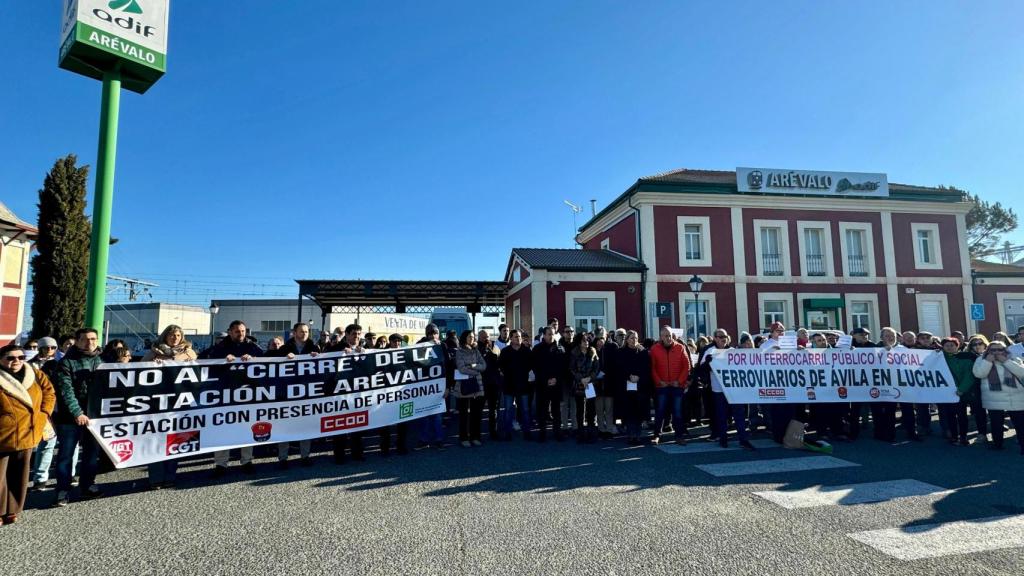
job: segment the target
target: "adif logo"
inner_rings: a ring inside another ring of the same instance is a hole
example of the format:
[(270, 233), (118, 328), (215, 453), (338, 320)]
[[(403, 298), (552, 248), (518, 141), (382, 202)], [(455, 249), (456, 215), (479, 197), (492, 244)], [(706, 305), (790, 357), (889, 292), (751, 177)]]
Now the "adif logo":
[(760, 189), (763, 184), (763, 177), (762, 172), (758, 170), (755, 170), (748, 173), (747, 178), (748, 184), (751, 189)]
[(108, 7), (113, 10), (122, 10), (123, 12), (137, 14), (142, 14), (143, 10), (137, 0), (112, 0), (108, 3)]

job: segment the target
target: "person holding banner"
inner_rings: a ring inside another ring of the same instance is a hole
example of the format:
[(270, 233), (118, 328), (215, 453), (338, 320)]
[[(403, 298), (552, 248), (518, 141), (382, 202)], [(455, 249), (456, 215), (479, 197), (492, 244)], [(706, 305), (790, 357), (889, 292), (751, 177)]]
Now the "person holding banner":
[[(785, 403), (776, 403), (768, 406), (769, 424), (773, 440), (779, 444), (783, 444), (787, 428), (797, 412), (797, 405)], [(785, 334), (786, 328), (781, 322), (775, 321), (769, 328), (769, 337), (758, 346), (759, 349), (768, 351), (780, 349), (781, 340)]]
[[(846, 412), (848, 428), (848, 437), (850, 441), (854, 441), (859, 437), (862, 420), (863, 404), (859, 402), (855, 402), (844, 405), (849, 408)], [(876, 348), (879, 346), (870, 339), (870, 332), (866, 327), (860, 326), (849, 331), (852, 338), (852, 348), (856, 349), (869, 348)]]
[[(352, 459), (358, 462), (365, 461), (363, 442), (363, 432), (353, 432), (334, 435), (332, 438), (333, 458), (336, 465), (344, 464), (346, 444), (348, 444)], [(328, 351), (333, 352), (337, 351), (346, 354), (360, 354), (364, 352), (362, 335), (363, 331), (362, 327), (358, 324), (353, 323), (346, 326), (342, 340)]]
[(672, 329), (668, 326), (663, 326), (660, 333), (660, 342), (654, 345), (650, 353), (651, 361), (651, 376), (654, 383), (656, 399), (655, 414), (655, 431), (651, 442), (658, 445), (666, 417), (666, 411), (671, 410), (672, 422), (676, 444), (685, 445), (686, 441), (682, 434), (684, 429), (682, 409), (683, 395), (686, 388), (691, 368), (690, 357), (685, 347), (673, 338)]
[[(960, 351), (960, 341), (954, 337), (947, 337), (942, 340), (943, 355), (954, 379), (959, 395), (961, 390), (968, 390), (974, 385), (973, 364), (975, 359), (973, 354)], [(959, 403), (954, 404), (939, 404), (940, 418), (945, 420), (950, 434), (949, 440), (953, 445), (968, 446), (967, 433), (968, 426), (966, 410), (961, 414)]]
[(0, 520), (4, 526), (16, 522), (24, 507), (27, 493), (33, 451), (43, 438), (45, 431), (50, 428), (49, 418), (53, 411), (56, 401), (55, 392), (47, 376), (40, 370), (27, 364), (25, 352), (20, 346), (11, 344), (0, 348)]
[[(962, 413), (962, 419), (966, 421), (968, 406), (974, 419), (980, 442), (988, 444), (988, 419), (986, 410), (982, 406), (979, 378), (974, 377), (970, 386), (958, 390), (960, 401), (958, 408)], [(972, 357), (972, 367), (977, 358), (984, 354), (988, 346), (988, 340), (984, 335), (978, 334), (971, 337), (968, 342), (967, 351)]]
[(746, 419), (746, 405), (740, 404), (730, 404), (725, 396), (721, 381), (711, 368), (710, 363), (716, 350), (725, 350), (731, 348), (731, 338), (726, 330), (719, 328), (713, 332), (713, 346), (708, 346), (703, 352), (700, 364), (702, 368), (701, 374), (710, 380), (710, 386), (715, 405), (713, 413), (714, 437), (717, 437), (720, 447), (728, 448), (728, 423), (730, 416), (735, 426), (740, 446), (749, 451), (757, 450), (750, 442)]
[(576, 405), (576, 419), (577, 443), (592, 443), (596, 436), (595, 402), (596, 396), (595, 380), (600, 370), (600, 362), (596, 349), (591, 345), (586, 335), (581, 333), (574, 337), (570, 354), (570, 370), (573, 378), (572, 383), (573, 399)]
[(992, 449), (1002, 450), (1004, 433), (1003, 427), (1004, 417), (1009, 416), (1016, 432), (1021, 455), (1024, 456), (1024, 366), (1020, 359), (1010, 359), (1005, 343), (995, 341), (990, 343), (984, 355), (978, 357), (973, 366), (972, 373), (979, 379), (983, 406), (988, 412), (992, 433)]
[(487, 368), (487, 364), (476, 344), (476, 338), (472, 330), (464, 330), (460, 336), (458, 348), (455, 355), (456, 372), (454, 392), (458, 414), (459, 441), (462, 447), (481, 446), (481, 430), (482, 412), (484, 403), (483, 374)]
[[(918, 442), (922, 441), (915, 431), (914, 404), (902, 403), (897, 404), (885, 402), (877, 402), (870, 405), (873, 423), (873, 435), (876, 440), (892, 443), (896, 441), (896, 410), (898, 405), (901, 412), (902, 427), (906, 430), (909, 440)], [(884, 327), (880, 332), (879, 346), (887, 351), (897, 349), (907, 349), (904, 345), (900, 343), (899, 336), (895, 329), (890, 327)], [(911, 341), (916, 340), (916, 336), (911, 336)]]
[[(310, 338), (310, 326), (302, 321), (293, 325), (292, 336), (281, 346), (275, 350), (267, 350), (267, 357), (284, 357), (292, 359), (299, 355), (317, 356), (321, 350), (320, 346)], [(313, 463), (310, 457), (312, 444), (310, 439), (299, 441), (300, 459), (302, 466), (311, 466)], [(278, 459), (278, 468), (285, 469), (288, 465), (289, 442), (277, 443)]]
[[(185, 340), (183, 330), (180, 326), (172, 324), (166, 327), (160, 335), (156, 344), (146, 352), (142, 359), (143, 362), (154, 362), (161, 363), (166, 361), (183, 362), (190, 362), (198, 359), (191, 343)], [(172, 488), (175, 484), (178, 459), (170, 459), (160, 462), (156, 462), (148, 465), (148, 480), (150, 489)]]
[[(419, 419), (420, 423), (420, 448), (426, 448), (432, 444), (439, 449), (445, 449), (443, 414), (433, 414)], [(440, 333), (437, 324), (429, 323), (425, 329), (425, 336), (419, 340), (418, 344), (428, 343), (433, 344), (440, 344)], [(448, 356), (445, 360), (446, 388), (445, 396), (446, 398), (451, 387), (448, 382), (452, 372), (449, 365)]]
[[(229, 325), (227, 337), (206, 352), (207, 359), (223, 359), (230, 363), (237, 359), (245, 362), (254, 357), (264, 356), (264, 351), (258, 346), (247, 339), (247, 327), (242, 320), (234, 320)], [(230, 450), (219, 450), (214, 453), (215, 468), (213, 474), (215, 478), (221, 477), (227, 473), (230, 456)], [(249, 474), (254, 473), (253, 458), (253, 446), (240, 447), (240, 462), (244, 473)]]
[(549, 326), (544, 329), (542, 340), (532, 350), (534, 370), (537, 384), (537, 418), (539, 429), (538, 442), (545, 442), (548, 421), (553, 418), (553, 432), (556, 441), (561, 441), (563, 437), (561, 426), (561, 403), (568, 372), (568, 363), (566, 351), (554, 338), (554, 329)]
[[(394, 430), (396, 437), (396, 452), (401, 455), (408, 455), (408, 447), (407, 442), (409, 425), (409, 421), (402, 421), (394, 425), (382, 428), (380, 434), (380, 448), (382, 456), (389, 456), (391, 451), (391, 434)], [(401, 348), (404, 342), (403, 335), (396, 333), (392, 333), (388, 338), (388, 348), (393, 349)], [(303, 463), (305, 466), (305, 459)]]
[(530, 377), (532, 370), (532, 352), (523, 342), (529, 337), (521, 330), (512, 330), (509, 335), (509, 344), (502, 349), (498, 359), (502, 377), (502, 422), (500, 432), (504, 440), (512, 440), (513, 424), (517, 408), (519, 421), (525, 423), (522, 427), (524, 440), (530, 441), (530, 399), (532, 384)]
[(79, 484), (82, 498), (89, 499), (102, 496), (102, 492), (95, 484), (100, 447), (87, 429), (89, 419), (85, 412), (88, 405), (88, 390), (93, 371), (101, 362), (97, 330), (90, 328), (81, 328), (76, 331), (74, 344), (62, 358), (56, 369), (57, 410), (54, 422), (57, 432), (58, 441), (56, 506), (68, 505), (75, 457), (81, 448), (81, 461), (77, 469), (79, 473)]

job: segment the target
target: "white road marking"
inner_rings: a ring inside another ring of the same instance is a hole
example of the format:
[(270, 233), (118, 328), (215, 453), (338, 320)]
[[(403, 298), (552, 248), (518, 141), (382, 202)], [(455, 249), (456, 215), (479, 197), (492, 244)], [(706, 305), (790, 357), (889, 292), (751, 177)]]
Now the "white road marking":
[(837, 505), (850, 505), (881, 502), (902, 498), (930, 495), (945, 495), (954, 491), (911, 479), (896, 480), (834, 486), (817, 486), (796, 490), (773, 490), (753, 493), (786, 509), (804, 508)]
[(1012, 548), (1024, 547), (1024, 515), (992, 517), (972, 520), (894, 528), (853, 533), (848, 536), (890, 556), (902, 560), (913, 560)]
[[(708, 453), (741, 450), (742, 448), (737, 441), (730, 441), (728, 448), (721, 448), (717, 442), (709, 442), (702, 440), (694, 440), (683, 446), (672, 443), (660, 444), (655, 447), (669, 454), (691, 454)], [(782, 446), (769, 439), (758, 439), (750, 441), (752, 445), (759, 449), (782, 448)]]
[(860, 464), (829, 456), (811, 456), (805, 457), (748, 461), (728, 463), (695, 465), (699, 469), (715, 476), (734, 476), (779, 473), (858, 466)]

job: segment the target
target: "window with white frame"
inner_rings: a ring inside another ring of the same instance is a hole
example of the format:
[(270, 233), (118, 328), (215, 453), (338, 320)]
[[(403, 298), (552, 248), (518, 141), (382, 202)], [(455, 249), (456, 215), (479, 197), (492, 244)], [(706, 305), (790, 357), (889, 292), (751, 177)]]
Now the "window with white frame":
[(610, 250), (610, 238), (604, 238), (600, 243), (600, 249), (605, 250)]
[(818, 228), (804, 228), (804, 258), (805, 274), (808, 276), (826, 276), (826, 262), (824, 248), (824, 229)]
[(702, 335), (706, 336), (710, 334), (709, 319), (709, 308), (707, 300), (686, 300), (684, 313), (685, 317), (684, 325), (687, 337), (695, 339)]
[(512, 308), (512, 327), (518, 329), (522, 327), (521, 318), (521, 300), (514, 300)]
[(19, 286), (22, 284), (22, 280), (24, 273), (25, 247), (11, 244), (4, 247), (4, 276), (3, 280), (4, 284)]
[(677, 221), (679, 240), (679, 265), (683, 267), (702, 266), (702, 267), (711, 266), (711, 256), (710, 221), (709, 217), (693, 216), (678, 216)]
[(868, 272), (866, 252), (866, 246), (865, 231), (861, 229), (846, 229), (846, 267), (849, 276), (867, 276)]
[(872, 307), (872, 303), (867, 301), (853, 301), (849, 303), (850, 325), (850, 329), (863, 327), (873, 332), (877, 328), (872, 325), (871, 320), (873, 316)]
[(915, 269), (942, 269), (941, 253), (939, 243), (939, 225), (934, 223), (912, 223), (911, 228), (914, 246)]
[(289, 320), (261, 320), (261, 332), (280, 332), (289, 330), (291, 328), (291, 324)]
[(573, 302), (573, 308), (574, 326), (578, 332), (587, 332), (592, 331), (598, 327), (607, 325), (607, 300), (601, 299), (575, 299)]
[(762, 271), (764, 276), (779, 276), (783, 275), (783, 263), (781, 249), (781, 228), (777, 227), (763, 227), (760, 229), (761, 243), (761, 249)]
[(782, 300), (765, 300), (763, 304), (763, 319), (765, 327), (769, 327), (775, 322), (780, 322), (785, 324), (786, 318), (786, 301)]
[(513, 267), (512, 276), (513, 282), (517, 283), (521, 281), (522, 277), (521, 268), (517, 265)]

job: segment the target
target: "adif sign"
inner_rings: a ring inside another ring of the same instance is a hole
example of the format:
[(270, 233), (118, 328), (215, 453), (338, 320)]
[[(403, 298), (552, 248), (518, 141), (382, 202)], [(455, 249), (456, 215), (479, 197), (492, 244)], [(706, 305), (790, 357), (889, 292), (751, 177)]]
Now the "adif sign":
[(92, 78), (101, 79), (103, 70), (120, 67), (123, 87), (142, 94), (162, 76), (166, 69), (169, 0), (64, 0), (61, 34), (60, 67)]

